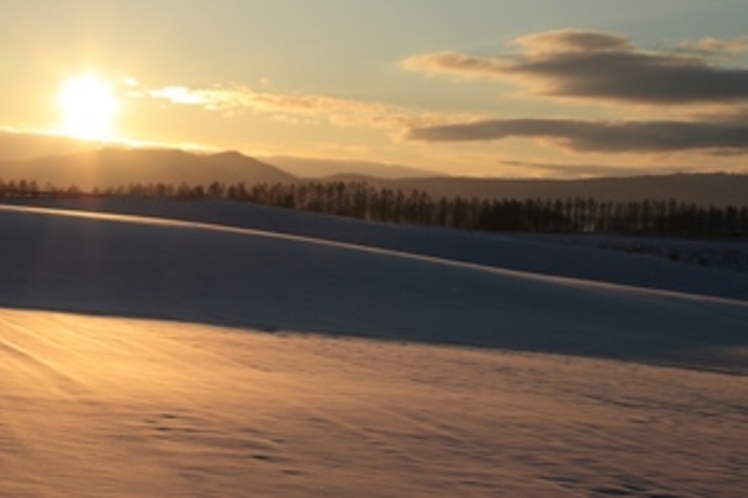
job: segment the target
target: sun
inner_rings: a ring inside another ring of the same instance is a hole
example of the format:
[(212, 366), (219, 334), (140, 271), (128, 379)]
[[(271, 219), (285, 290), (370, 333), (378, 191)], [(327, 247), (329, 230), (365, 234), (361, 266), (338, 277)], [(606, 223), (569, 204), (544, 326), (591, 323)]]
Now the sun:
[(89, 74), (73, 78), (64, 82), (59, 91), (59, 105), (62, 119), (61, 126), (63, 134), (86, 140), (105, 140), (113, 137), (113, 120), (119, 108), (118, 102), (110, 85), (93, 74)]

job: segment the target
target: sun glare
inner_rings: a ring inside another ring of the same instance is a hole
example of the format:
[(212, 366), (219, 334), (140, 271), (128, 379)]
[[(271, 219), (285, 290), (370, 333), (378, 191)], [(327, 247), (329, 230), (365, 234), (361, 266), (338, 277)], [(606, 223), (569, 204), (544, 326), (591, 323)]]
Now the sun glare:
[(110, 85), (94, 75), (86, 75), (67, 80), (61, 87), (59, 95), (59, 104), (62, 117), (61, 131), (67, 135), (86, 140), (105, 140), (113, 137), (113, 119), (118, 109), (118, 104)]

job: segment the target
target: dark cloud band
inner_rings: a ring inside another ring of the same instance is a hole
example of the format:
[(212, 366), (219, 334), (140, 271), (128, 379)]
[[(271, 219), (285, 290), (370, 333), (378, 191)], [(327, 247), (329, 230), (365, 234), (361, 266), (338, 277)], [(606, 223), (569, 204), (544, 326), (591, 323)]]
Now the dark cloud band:
[(562, 30), (525, 36), (517, 39), (514, 44), (520, 47), (518, 54), (506, 57), (477, 57), (451, 52), (422, 55), (406, 59), (402, 64), (409, 69), (433, 72), (445, 72), (467, 76), (487, 76), (502, 79), (511, 78), (529, 81), (531, 90), (545, 95), (595, 100), (608, 100), (656, 105), (734, 103), (748, 100), (748, 69), (717, 66), (707, 55), (687, 54), (675, 51), (665, 52), (645, 51), (637, 48), (626, 38), (620, 35), (591, 31)]
[(665, 152), (702, 150), (706, 151), (748, 153), (748, 121), (712, 122), (664, 121), (599, 122), (565, 119), (498, 119), (452, 125), (416, 128), (407, 131), (407, 139), (430, 142), (496, 141), (514, 137), (549, 139), (575, 151), (612, 153), (635, 152)]

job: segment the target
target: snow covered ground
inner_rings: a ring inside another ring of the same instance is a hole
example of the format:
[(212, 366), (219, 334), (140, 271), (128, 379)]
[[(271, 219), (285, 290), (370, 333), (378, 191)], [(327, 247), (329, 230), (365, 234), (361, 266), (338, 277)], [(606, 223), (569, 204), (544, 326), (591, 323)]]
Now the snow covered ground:
[(265, 334), (200, 325), (31, 311), (1, 310), (0, 319), (0, 495), (11, 497), (55, 497), (438, 496), (744, 496), (748, 455), (748, 388), (743, 377), (550, 355), (543, 356), (383, 342)]
[[(35, 204), (56, 208), (154, 216), (276, 232), (350, 243), (515, 270), (650, 288), (748, 300), (748, 274), (745, 270), (748, 257), (748, 241), (713, 242), (593, 235), (577, 236), (530, 234), (492, 234), (445, 229), (371, 223), (312, 213), (226, 201), (190, 201), (123, 198), (36, 200)], [(704, 259), (708, 264), (699, 264)]]
[[(743, 496), (748, 483), (748, 304), (738, 292), (744, 275), (714, 270), (714, 282), (729, 282), (731, 296), (707, 298), (699, 280), (689, 281), (691, 295), (505, 269), (468, 258), (446, 259), (438, 250), (407, 255), (404, 240), (417, 245), (417, 235), (367, 245), (360, 239), (383, 233), (361, 228), (321, 239), (309, 232), (324, 232), (328, 218), (305, 218), (307, 226), (278, 226), (273, 232), (167, 220), (0, 207), (0, 496), (200, 496)], [(643, 259), (623, 253), (632, 269)], [(603, 256), (599, 267), (613, 266)]]
[(666, 259), (674, 262), (713, 268), (735, 272), (748, 273), (748, 238), (740, 238), (717, 240), (695, 240), (648, 236), (631, 236), (607, 234), (559, 235), (527, 234), (523, 236), (528, 240), (556, 243), (585, 247), (593, 247), (658, 258)]

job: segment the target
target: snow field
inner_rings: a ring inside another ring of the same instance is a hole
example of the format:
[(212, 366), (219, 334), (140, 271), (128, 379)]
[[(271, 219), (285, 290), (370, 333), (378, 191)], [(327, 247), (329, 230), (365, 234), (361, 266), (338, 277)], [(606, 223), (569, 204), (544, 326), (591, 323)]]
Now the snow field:
[[(0, 448), (0, 496), (24, 497), (457, 496), (742, 496), (748, 484), (748, 388), (747, 305), (746, 301), (639, 288), (478, 264), (479, 240), (465, 258), (441, 259), (468, 239), (424, 239), (400, 226), (391, 231), (334, 232), (337, 221), (324, 218), (319, 225), (283, 225), (286, 214), (269, 213), (277, 229), (266, 231), (160, 219), (0, 207)], [(514, 239), (492, 238), (491, 247), (522, 243)], [(415, 244), (432, 247), (432, 252), (401, 253)], [(376, 238), (400, 231), (400, 239)], [(626, 259), (633, 268), (642, 259)]]
[(2, 495), (39, 497), (224, 496), (741, 496), (746, 484), (744, 470), (748, 464), (748, 386), (742, 377), (618, 362), (577, 358), (297, 335), (277, 335), (194, 324), (0, 309), (0, 459)]

